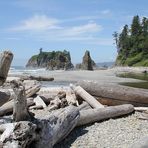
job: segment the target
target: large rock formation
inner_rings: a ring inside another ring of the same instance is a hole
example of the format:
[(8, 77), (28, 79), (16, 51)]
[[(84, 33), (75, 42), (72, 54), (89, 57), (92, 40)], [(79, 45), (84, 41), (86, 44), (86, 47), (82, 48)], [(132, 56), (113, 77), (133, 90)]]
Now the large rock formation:
[(93, 66), (94, 62), (91, 58), (90, 53), (88, 50), (85, 52), (85, 56), (84, 54), (83, 59), (81, 67), (83, 70), (93, 70)]
[(65, 69), (65, 70), (73, 68), (73, 63), (72, 65), (71, 60), (70, 53), (68, 51), (64, 50), (63, 52), (61, 51), (44, 52), (40, 48), (40, 53), (37, 55), (32, 56), (29, 60), (26, 66), (27, 67), (31, 67), (36, 68), (40, 67), (41, 68), (46, 68), (50, 70), (52, 70)]

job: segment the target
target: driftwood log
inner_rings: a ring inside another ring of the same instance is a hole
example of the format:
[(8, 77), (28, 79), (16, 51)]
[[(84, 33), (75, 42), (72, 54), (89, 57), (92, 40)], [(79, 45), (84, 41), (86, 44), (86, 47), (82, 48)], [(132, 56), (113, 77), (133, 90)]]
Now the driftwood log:
[(23, 148), (30, 147), (43, 148), (41, 147), (47, 148), (51, 148), (58, 142), (64, 139), (73, 129), (76, 126), (79, 119), (79, 111), (77, 107), (71, 106), (67, 106), (69, 107), (55, 111), (50, 114), (48, 112), (48, 114), (43, 112), (44, 115), (41, 114), (37, 116), (37, 117), (33, 124), (33, 122), (24, 121), (6, 124), (2, 124), (0, 127), (0, 133), (2, 133), (1, 137), (0, 138), (0, 142), (4, 148), (6, 147)]
[(51, 148), (57, 143), (64, 139), (72, 130), (77, 124), (77, 123), (79, 119), (79, 112), (78, 108), (70, 105), (70, 106), (67, 107), (56, 111), (54, 111), (47, 115), (44, 114), (44, 116), (40, 115), (37, 117), (36, 118), (40, 120), (39, 125), (37, 125), (41, 127), (40, 131), (41, 130), (39, 134), (40, 134), (39, 140), (35, 142), (35, 147), (38, 148), (44, 147), (45, 148)]
[(33, 96), (34, 95), (40, 90), (41, 86), (39, 85), (34, 85), (36, 86), (31, 86), (30, 89), (29, 89), (25, 91), (26, 95), (27, 98)]
[(9, 51), (4, 51), (4, 52), (0, 54), (0, 86), (3, 85), (3, 84), (5, 81), (7, 77), (9, 69), (10, 69), (10, 66), (13, 58), (13, 54)]
[(92, 109), (90, 105), (85, 101), (83, 101), (81, 105), (78, 106), (80, 112), (82, 110)]
[(31, 80), (44, 81), (53, 81), (55, 79), (53, 77), (49, 77), (39, 76), (29, 76), (30, 81)]
[(19, 121), (23, 121), (31, 119), (31, 116), (28, 111), (27, 106), (26, 96), (25, 92), (25, 88), (22, 82), (20, 81), (18, 81), (18, 82), (14, 80), (14, 81), (11, 82), (12, 87), (16, 97), (14, 99), (13, 113), (13, 117), (14, 121), (18, 122)]
[(24, 148), (29, 146), (38, 148), (42, 147), (47, 148), (51, 148), (57, 143), (64, 139), (72, 130), (75, 126), (85, 125), (86, 124), (91, 123), (102, 120), (128, 114), (134, 111), (134, 107), (131, 105), (122, 105), (118, 106), (104, 108), (96, 109), (81, 110), (79, 113), (79, 109), (78, 107), (70, 106), (50, 113), (44, 111), (39, 114), (36, 114), (36, 119), (34, 123), (34, 124), (30, 122), (20, 122), (12, 123), (8, 124), (8, 126), (5, 124), (0, 127), (0, 132), (2, 133), (1, 138), (0, 140), (4, 147), (5, 146), (12, 146)]
[[(0, 116), (7, 115), (5, 114), (12, 113), (13, 112), (14, 100), (11, 100), (9, 101), (0, 107)], [(28, 98), (26, 99), (27, 101), (27, 105), (28, 107), (35, 104), (33, 100), (33, 98)]]
[(100, 103), (92, 96), (88, 93), (81, 87), (79, 86), (75, 86), (71, 84), (70, 86), (74, 91), (76, 94), (77, 95), (78, 95), (88, 103), (94, 108), (104, 108), (104, 106)]
[(133, 105), (127, 104), (123, 105), (116, 106), (108, 107), (98, 109), (94, 109), (82, 110), (80, 112), (80, 118), (78, 122), (77, 126), (84, 125), (86, 124), (95, 122), (111, 118), (116, 117), (117, 117), (131, 113), (135, 110), (134, 109)]
[(21, 122), (10, 123), (1, 125), (0, 127), (0, 131), (2, 134), (0, 138), (0, 142), (3, 148), (24, 148), (29, 147), (31, 143), (35, 140), (36, 140), (37, 136), (36, 138), (37, 134), (36, 133), (37, 125), (32, 123), (32, 122), (25, 121), (21, 121)]
[(0, 106), (1, 106), (9, 100), (10, 96), (10, 92), (9, 91), (4, 89), (0, 89)]
[(24, 87), (25, 85), (25, 90), (26, 96), (27, 98), (33, 96), (34, 95), (40, 90), (41, 86), (41, 85), (38, 81), (34, 80), (24, 80), (23, 83)]
[(87, 92), (96, 97), (97, 97), (99, 102), (106, 105), (114, 105), (129, 104), (133, 104), (135, 106), (148, 106), (148, 91), (144, 89), (135, 88), (124, 86), (119, 85), (115, 84), (99, 84), (98, 82), (88, 81), (80, 81), (82, 82), (78, 82), (78, 86), (79, 85), (84, 88)]

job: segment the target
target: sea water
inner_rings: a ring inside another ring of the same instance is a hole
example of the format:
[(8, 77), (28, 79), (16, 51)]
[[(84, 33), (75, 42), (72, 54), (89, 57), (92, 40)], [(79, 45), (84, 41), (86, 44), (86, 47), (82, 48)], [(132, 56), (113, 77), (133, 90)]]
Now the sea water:
[[(43, 75), (41, 74), (45, 75), (46, 73), (50, 73), (50, 70), (46, 70), (45, 68), (26, 68), (22, 66), (12, 66), (9, 71), (9, 75), (12, 76), (27, 75)], [(59, 81), (53, 80), (55, 81), (41, 81), (41, 85), (44, 87), (60, 87), (58, 86), (62, 87), (69, 86), (70, 83), (76, 83), (72, 81), (71, 82), (63, 81)], [(58, 72), (61, 73), (59, 72), (63, 72), (59, 70)]]

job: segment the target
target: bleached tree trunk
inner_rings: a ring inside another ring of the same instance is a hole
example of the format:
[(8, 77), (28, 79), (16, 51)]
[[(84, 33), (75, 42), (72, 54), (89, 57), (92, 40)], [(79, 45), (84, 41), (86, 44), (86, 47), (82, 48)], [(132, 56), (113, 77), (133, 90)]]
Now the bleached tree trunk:
[(76, 94), (77, 95), (78, 95), (83, 99), (94, 108), (104, 108), (104, 106), (100, 103), (92, 96), (80, 86), (75, 86), (71, 84), (70, 86), (74, 91)]
[(130, 113), (134, 111), (134, 109), (133, 105), (127, 104), (124, 105), (114, 106), (97, 109), (93, 109), (83, 110), (80, 111), (80, 118), (78, 122), (77, 126), (84, 125), (95, 122), (111, 118), (116, 117), (123, 115), (129, 114)]
[(112, 105), (129, 104), (133, 104), (135, 106), (148, 106), (148, 91), (145, 89), (134, 88), (125, 86), (123, 86), (115, 84), (101, 84), (97, 82), (93, 81), (82, 81), (77, 84), (84, 88), (87, 92), (94, 96), (99, 98), (98, 100), (103, 104), (108, 105)]
[(0, 86), (3, 85), (3, 84), (5, 81), (7, 77), (9, 69), (10, 69), (10, 66), (13, 58), (13, 54), (9, 51), (5, 51), (1, 53), (0, 56)]
[(30, 120), (31, 117), (27, 109), (27, 104), (26, 99), (25, 88), (21, 82), (12, 81), (12, 85), (14, 92), (16, 96), (14, 99), (13, 115), (13, 117), (14, 121), (18, 122), (19, 121)]

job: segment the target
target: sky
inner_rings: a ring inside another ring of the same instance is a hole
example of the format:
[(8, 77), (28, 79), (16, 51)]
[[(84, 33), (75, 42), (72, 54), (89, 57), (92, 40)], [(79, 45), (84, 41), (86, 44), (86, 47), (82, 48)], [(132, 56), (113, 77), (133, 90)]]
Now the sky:
[(11, 50), (14, 54), (14, 59), (12, 65), (23, 66), (26, 64), (28, 59), (33, 55), (39, 53), (39, 49), (43, 47), (43, 51), (64, 50), (70, 51), (73, 64), (74, 63), (78, 63), (82, 61), (82, 58), (86, 50), (89, 50), (92, 58), (96, 62), (115, 61), (117, 54), (117, 50), (112, 35), (115, 31), (120, 32), (122, 28), (125, 24), (130, 24), (132, 20), (133, 16), (138, 15), (141, 17), (148, 16), (148, 0), (0, 0), (0, 51)]

